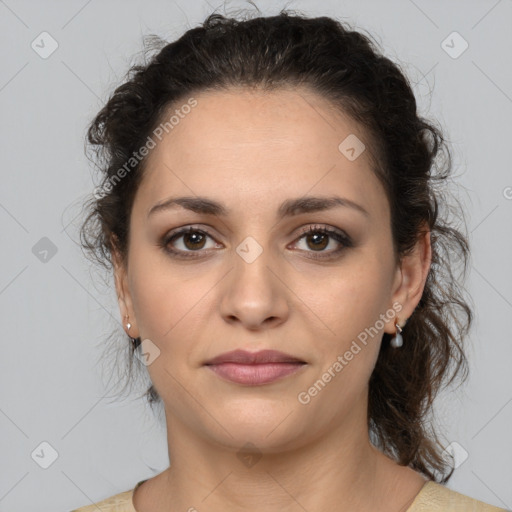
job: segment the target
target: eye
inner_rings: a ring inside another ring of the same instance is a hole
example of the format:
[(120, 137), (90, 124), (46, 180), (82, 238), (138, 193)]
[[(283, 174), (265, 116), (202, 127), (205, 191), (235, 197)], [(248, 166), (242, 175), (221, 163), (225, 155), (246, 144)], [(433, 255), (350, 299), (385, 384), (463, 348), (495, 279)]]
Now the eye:
[[(321, 258), (328, 257), (336, 255), (348, 247), (352, 247), (353, 244), (350, 238), (342, 232), (331, 228), (327, 228), (324, 226), (310, 226), (305, 229), (298, 240), (303, 241), (307, 252), (322, 253), (322, 255), (316, 255), (312, 257)], [(335, 244), (342, 246), (329, 251), (323, 250)], [(334, 241), (335, 243), (330, 243)]]
[(193, 226), (189, 226), (188, 228), (178, 230), (165, 236), (160, 245), (166, 252), (170, 253), (174, 256), (187, 258), (200, 256), (199, 255), (185, 254), (188, 253), (201, 252), (203, 249), (214, 248), (217, 243), (213, 243), (210, 247), (206, 247), (207, 238), (213, 239), (208, 233)]
[[(220, 246), (209, 233), (194, 226), (189, 226), (170, 233), (163, 237), (159, 245), (165, 252), (176, 258), (198, 258), (203, 256), (210, 249), (214, 249)], [(307, 257), (318, 258), (329, 258), (337, 255), (345, 249), (353, 246), (351, 239), (343, 232), (333, 228), (328, 228), (324, 226), (307, 226), (301, 233), (294, 245), (298, 245), (303, 241), (306, 248), (300, 248), (301, 251), (319, 254), (312, 254)], [(209, 248), (207, 245), (209, 238), (211, 240)], [(326, 251), (332, 244), (335, 247)]]

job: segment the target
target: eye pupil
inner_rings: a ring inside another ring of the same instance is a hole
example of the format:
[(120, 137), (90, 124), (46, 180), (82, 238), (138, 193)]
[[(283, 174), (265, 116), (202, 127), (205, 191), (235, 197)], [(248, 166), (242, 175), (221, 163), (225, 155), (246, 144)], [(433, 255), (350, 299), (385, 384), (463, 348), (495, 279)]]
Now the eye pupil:
[[(308, 235), (307, 240), (314, 239), (314, 248), (319, 249), (323, 249), (329, 244), (327, 243), (329, 242), (325, 243), (328, 237), (328, 236), (324, 234), (319, 234), (318, 233), (314, 234)], [(321, 239), (320, 244), (318, 243), (319, 239)]]
[[(199, 249), (203, 247), (205, 239), (204, 235), (200, 233), (196, 232), (191, 232), (193, 233), (188, 233), (183, 236), (185, 245), (188, 249)], [(193, 238), (192, 245), (193, 246), (189, 246), (188, 241)]]

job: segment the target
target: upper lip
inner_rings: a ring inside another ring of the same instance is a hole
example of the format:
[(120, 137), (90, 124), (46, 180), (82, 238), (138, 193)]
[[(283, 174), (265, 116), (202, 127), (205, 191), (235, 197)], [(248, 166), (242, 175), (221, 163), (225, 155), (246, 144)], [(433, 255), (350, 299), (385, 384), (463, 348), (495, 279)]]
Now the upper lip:
[(251, 352), (244, 350), (239, 349), (221, 354), (205, 362), (205, 365), (212, 365), (226, 363), (253, 364), (278, 363), (304, 363), (304, 361), (285, 353), (274, 350), (263, 350), (256, 352)]

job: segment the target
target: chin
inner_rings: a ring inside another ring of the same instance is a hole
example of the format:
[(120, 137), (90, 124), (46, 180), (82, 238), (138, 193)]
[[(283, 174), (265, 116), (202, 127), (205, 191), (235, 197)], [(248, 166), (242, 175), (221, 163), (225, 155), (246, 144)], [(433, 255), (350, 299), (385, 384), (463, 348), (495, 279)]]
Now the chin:
[(278, 404), (273, 407), (263, 407), (259, 408), (256, 406), (248, 408), (246, 402), (244, 410), (239, 410), (231, 414), (225, 411), (217, 417), (223, 417), (222, 425), (229, 433), (222, 429), (215, 434), (221, 434), (222, 439), (216, 439), (222, 444), (237, 451), (243, 446), (248, 445), (247, 449), (253, 448), (263, 453), (279, 453), (284, 451), (298, 448), (302, 445), (306, 444), (308, 436), (304, 429), (307, 425), (305, 419), (297, 418), (297, 414), (290, 408)]

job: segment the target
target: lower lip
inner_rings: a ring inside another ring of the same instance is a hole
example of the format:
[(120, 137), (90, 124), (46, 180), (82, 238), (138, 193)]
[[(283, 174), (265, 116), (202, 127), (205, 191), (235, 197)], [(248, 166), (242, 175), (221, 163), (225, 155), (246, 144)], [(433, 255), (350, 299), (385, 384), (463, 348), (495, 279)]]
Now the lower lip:
[(227, 380), (241, 384), (252, 385), (252, 386), (270, 383), (294, 373), (306, 364), (300, 363), (277, 363), (255, 364), (223, 363), (222, 364), (208, 365), (209, 368), (221, 377)]

